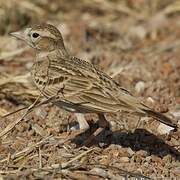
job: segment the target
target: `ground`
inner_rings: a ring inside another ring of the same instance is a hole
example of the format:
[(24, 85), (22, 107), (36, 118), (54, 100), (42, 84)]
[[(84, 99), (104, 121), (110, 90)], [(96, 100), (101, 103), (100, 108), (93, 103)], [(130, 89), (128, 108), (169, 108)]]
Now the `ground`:
[(130, 179), (140, 178), (165, 179), (180, 179), (180, 129), (174, 130), (148, 117), (139, 117), (128, 113), (107, 114), (106, 117), (110, 124), (110, 130), (106, 130), (102, 133), (88, 146), (83, 146), (83, 143), (96, 128), (98, 117), (93, 114), (85, 115), (92, 129), (68, 141), (70, 136), (69, 127), (77, 122), (74, 114), (65, 111), (49, 103), (35, 109), (16, 125), (26, 109), (7, 117), (3, 116), (18, 109), (26, 107), (33, 103), (39, 93), (34, 86), (29, 73), (35, 58), (35, 53), (23, 43), (9, 36), (9, 32), (18, 30), (31, 24), (48, 22), (59, 28), (62, 32), (67, 49), (71, 54), (94, 64), (112, 77), (123, 86), (149, 106), (156, 110), (165, 114), (180, 126), (180, 20), (180, 4), (179, 0), (152, 1), (148, 0), (119, 0), (114, 1), (98, 0), (87, 1), (83, 0), (67, 1), (63, 0), (45, 1), (40, 0), (34, 1), (17, 0), (4, 2), (0, 0), (0, 18), (1, 22), (0, 31), (0, 127), (0, 179), (103, 179), (122, 179), (126, 176)]

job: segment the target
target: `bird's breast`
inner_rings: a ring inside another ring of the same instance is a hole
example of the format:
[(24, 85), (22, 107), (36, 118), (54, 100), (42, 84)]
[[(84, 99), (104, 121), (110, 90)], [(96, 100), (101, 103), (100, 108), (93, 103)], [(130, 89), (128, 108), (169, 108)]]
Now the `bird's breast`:
[(48, 80), (48, 66), (44, 63), (46, 62), (36, 62), (32, 67), (31, 71), (31, 75), (34, 82), (38, 89), (42, 90), (46, 85)]

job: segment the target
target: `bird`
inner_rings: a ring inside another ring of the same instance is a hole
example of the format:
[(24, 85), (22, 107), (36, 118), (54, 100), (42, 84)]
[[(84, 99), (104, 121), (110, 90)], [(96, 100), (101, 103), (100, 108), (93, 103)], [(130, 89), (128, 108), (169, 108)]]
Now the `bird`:
[(71, 55), (66, 49), (61, 32), (54, 26), (50, 24), (37, 24), (19, 31), (9, 33), (13, 36), (25, 42), (36, 51), (36, 57), (31, 70), (31, 75), (35, 85), (43, 95), (46, 98), (56, 97), (53, 103), (61, 108), (74, 113), (76, 115), (80, 130), (85, 131), (89, 129), (89, 125), (84, 116), (87, 113), (96, 113), (99, 118), (99, 126), (103, 128), (107, 127), (109, 123), (105, 116), (106, 113), (117, 113), (122, 111), (124, 112), (133, 113), (140, 116), (148, 116), (160, 121), (160, 122), (173, 128), (177, 128), (177, 125), (168, 117), (159, 112), (154, 111), (154, 110), (146, 105), (124, 88), (117, 82), (104, 72), (100, 70), (92, 64), (86, 61)]

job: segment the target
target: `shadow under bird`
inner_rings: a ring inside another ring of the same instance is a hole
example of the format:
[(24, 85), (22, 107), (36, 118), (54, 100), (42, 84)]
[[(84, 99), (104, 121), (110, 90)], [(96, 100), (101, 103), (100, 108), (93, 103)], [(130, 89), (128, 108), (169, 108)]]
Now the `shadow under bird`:
[(104, 127), (108, 124), (104, 115), (106, 113), (116, 113), (120, 111), (124, 111), (134, 113), (143, 116), (149, 116), (154, 118), (162, 123), (174, 128), (178, 127), (166, 116), (153, 110), (144, 104), (137, 98), (132, 95), (109, 76), (103, 72), (99, 70), (92, 64), (70, 55), (66, 50), (61, 33), (57, 28), (49, 24), (44, 24), (40, 25), (36, 25), (17, 32), (9, 33), (13, 36), (24, 41), (33, 48), (36, 50), (36, 59), (33, 65), (31, 72), (32, 77), (35, 84), (42, 94), (47, 98), (56, 97), (53, 103), (58, 106), (69, 111), (76, 113), (80, 130), (85, 130), (89, 129), (89, 126), (83, 115), (85, 113), (97, 113), (99, 117), (99, 126)]

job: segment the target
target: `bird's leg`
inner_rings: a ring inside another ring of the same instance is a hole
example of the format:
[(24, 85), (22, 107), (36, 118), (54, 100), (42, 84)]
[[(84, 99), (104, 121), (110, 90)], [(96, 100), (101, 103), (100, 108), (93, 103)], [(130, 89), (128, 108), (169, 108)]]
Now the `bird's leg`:
[(79, 128), (80, 130), (84, 130), (85, 131), (89, 129), (89, 125), (86, 120), (84, 116), (84, 114), (80, 113), (75, 113), (77, 120), (79, 124)]
[(96, 136), (100, 134), (105, 128), (109, 127), (109, 124), (104, 115), (104, 114), (99, 113), (98, 115), (99, 119), (98, 123), (99, 127), (100, 128), (96, 129), (96, 131), (82, 144), (86, 146), (88, 145), (94, 140)]
[(77, 119), (79, 125), (79, 129), (78, 129), (75, 127), (71, 128), (71, 130), (73, 130), (71, 134), (71, 135), (76, 136), (83, 133), (84, 132), (89, 129), (89, 125), (86, 120), (84, 116), (84, 114), (80, 113), (75, 113), (75, 115)]
[(105, 129), (105, 128), (109, 128), (109, 123), (106, 119), (104, 114), (99, 113), (98, 115), (99, 119), (98, 123), (99, 127), (101, 127)]

